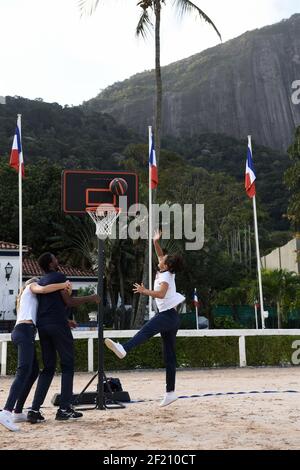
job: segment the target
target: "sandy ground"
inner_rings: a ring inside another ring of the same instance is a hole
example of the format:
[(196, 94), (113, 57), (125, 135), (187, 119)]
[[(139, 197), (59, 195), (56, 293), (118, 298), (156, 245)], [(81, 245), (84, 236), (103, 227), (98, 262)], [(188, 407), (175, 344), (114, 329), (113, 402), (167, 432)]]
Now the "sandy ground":
[[(292, 393), (217, 396), (194, 398), (183, 398), (164, 408), (158, 406), (164, 387), (164, 371), (107, 372), (107, 376), (119, 377), (124, 390), (128, 391), (132, 400), (146, 399), (146, 402), (126, 404), (126, 409), (99, 411), (101, 410), (86, 411), (81, 419), (75, 422), (58, 422), (54, 420), (56, 408), (52, 406), (50, 401), (54, 393), (59, 392), (60, 384), (60, 376), (55, 377), (42, 411), (47, 419), (44, 423), (34, 425), (22, 423), (20, 432), (13, 433), (0, 426), (0, 449), (76, 449), (135, 450), (139, 449), (152, 450), (177, 450), (258, 449), (300, 449), (300, 394)], [(191, 370), (178, 371), (177, 380), (177, 391), (179, 395), (187, 395), (235, 391), (268, 390), (300, 390), (300, 368), (247, 368), (245, 369)], [(3, 406), (11, 381), (11, 377), (0, 377), (0, 406)], [(88, 381), (92, 374), (82, 373), (75, 376), (75, 392), (79, 392)], [(95, 391), (97, 383), (93, 382), (89, 391)]]

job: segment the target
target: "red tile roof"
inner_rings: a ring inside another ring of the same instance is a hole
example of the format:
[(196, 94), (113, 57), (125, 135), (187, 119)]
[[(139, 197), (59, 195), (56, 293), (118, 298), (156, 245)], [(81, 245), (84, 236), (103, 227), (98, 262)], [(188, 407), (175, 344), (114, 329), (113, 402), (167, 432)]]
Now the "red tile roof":
[[(3, 250), (17, 250), (19, 249), (19, 245), (12, 243), (8, 242), (0, 241), (0, 249)], [(23, 246), (23, 251), (28, 251), (28, 246), (24, 245)]]
[[(83, 270), (66, 266), (60, 265), (58, 270), (68, 277), (96, 277), (94, 272), (91, 270)], [(44, 275), (36, 260), (30, 259), (23, 259), (23, 274), (26, 276), (39, 276)]]

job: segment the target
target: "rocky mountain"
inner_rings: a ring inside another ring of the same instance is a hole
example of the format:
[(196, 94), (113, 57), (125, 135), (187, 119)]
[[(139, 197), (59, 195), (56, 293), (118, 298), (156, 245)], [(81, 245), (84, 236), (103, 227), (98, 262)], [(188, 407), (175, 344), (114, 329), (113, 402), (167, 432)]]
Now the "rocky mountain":
[[(295, 14), (288, 20), (243, 34), (239, 37), (190, 57), (164, 67), (162, 71), (164, 95), (163, 106), (163, 135), (190, 137), (202, 133), (221, 133), (240, 138), (252, 134), (257, 143), (285, 151), (292, 141), (295, 127), (300, 124), (300, 89), (300, 70), (300, 14)], [(147, 126), (153, 121), (154, 95), (154, 70), (138, 74), (122, 82), (118, 82), (101, 92), (96, 98), (84, 103), (85, 108), (109, 113), (122, 123), (140, 133), (146, 134)]]

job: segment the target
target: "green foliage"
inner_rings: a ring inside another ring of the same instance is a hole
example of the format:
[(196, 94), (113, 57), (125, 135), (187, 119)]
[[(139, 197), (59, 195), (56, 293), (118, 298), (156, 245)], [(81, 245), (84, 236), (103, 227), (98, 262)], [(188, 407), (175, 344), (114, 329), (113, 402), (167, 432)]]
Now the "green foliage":
[(247, 337), (246, 342), (247, 364), (250, 366), (263, 366), (286, 365), (291, 365), (291, 357), (294, 351), (292, 348), (293, 341), (299, 340), (299, 337), (293, 336), (274, 336), (263, 337), (255, 336), (253, 337)]
[(235, 287), (233, 288), (229, 288), (223, 291), (219, 292), (215, 299), (214, 303), (217, 305), (242, 305), (246, 303), (246, 291), (244, 287)]
[(52, 162), (58, 162), (62, 167), (71, 168), (78, 168), (111, 169), (119, 164), (119, 153), (131, 142), (135, 142), (139, 140), (137, 136), (123, 126), (117, 124), (111, 116), (88, 110), (80, 106), (72, 107), (63, 107), (55, 103), (45, 103), (41, 101), (18, 98), (6, 97), (6, 106), (0, 106), (0, 151), (8, 162), (11, 148), (17, 113), (22, 113), (22, 137), (25, 165), (29, 162), (33, 162), (41, 158), (46, 158)]
[(227, 316), (217, 317), (219, 318), (214, 318), (214, 325), (215, 329), (241, 329), (245, 327), (236, 321), (230, 316), (225, 315)]
[[(178, 337), (176, 345), (177, 357), (177, 367), (235, 367), (239, 365), (238, 337), (192, 337), (186, 338)], [(295, 336), (252, 336), (246, 338), (246, 347), (247, 365), (252, 366), (270, 366), (291, 365), (291, 358), (294, 351), (292, 343), (300, 338)], [(105, 370), (110, 371), (116, 370), (153, 369), (164, 367), (161, 339), (153, 337), (150, 341), (133, 350), (121, 361), (105, 347), (104, 352), (104, 358)], [(75, 340), (75, 368), (76, 372), (87, 371), (87, 340)], [(7, 374), (15, 374), (17, 359), (16, 351), (12, 343), (8, 343), (8, 361)], [(94, 347), (95, 371), (97, 368), (97, 342), (94, 340)], [(38, 357), (41, 368), (42, 366), (39, 343), (37, 344)], [(127, 341), (121, 338), (120, 343)], [(57, 372), (61, 371), (58, 365)]]
[(286, 171), (285, 176), (285, 182), (290, 192), (290, 197), (288, 211), (288, 215), (289, 219), (292, 223), (294, 230), (299, 233), (300, 231), (300, 125), (296, 131), (295, 138), (294, 142), (289, 149), (289, 156), (293, 163), (293, 165)]
[[(96, 303), (85, 303), (85, 304), (78, 306), (75, 311), (75, 319), (77, 323), (87, 323), (90, 321), (89, 316), (88, 314), (93, 311), (97, 308), (95, 304)], [(78, 289), (78, 291), (77, 295), (80, 297), (82, 296), (86, 296), (95, 294), (95, 289), (92, 285), (87, 287)]]

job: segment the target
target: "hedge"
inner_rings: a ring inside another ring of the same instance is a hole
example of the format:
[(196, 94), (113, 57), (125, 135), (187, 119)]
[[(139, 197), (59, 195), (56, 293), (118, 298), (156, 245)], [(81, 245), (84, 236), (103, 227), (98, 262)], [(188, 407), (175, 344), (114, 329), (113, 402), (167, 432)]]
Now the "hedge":
[[(234, 367), (239, 366), (239, 360), (238, 337), (177, 337), (177, 367), (191, 367), (195, 368), (210, 367)], [(292, 336), (270, 336), (264, 337), (258, 336), (246, 337), (246, 343), (247, 365), (252, 366), (270, 366), (291, 365), (291, 357), (295, 350), (292, 347), (293, 342), (300, 339), (300, 337)], [(119, 360), (115, 355), (104, 346), (104, 362), (106, 370), (156, 369), (164, 367), (161, 342), (161, 338), (152, 338), (151, 340), (130, 352), (123, 360)], [(87, 371), (87, 339), (75, 340), (75, 371)], [(11, 341), (8, 345), (8, 355), (7, 374), (15, 374), (17, 358), (16, 351)], [(98, 351), (97, 342), (94, 339), (94, 368), (97, 368)], [(38, 358), (41, 362), (40, 346), (38, 342), (37, 347)], [(127, 341), (121, 339), (120, 343)], [(60, 369), (58, 365), (58, 373)]]

